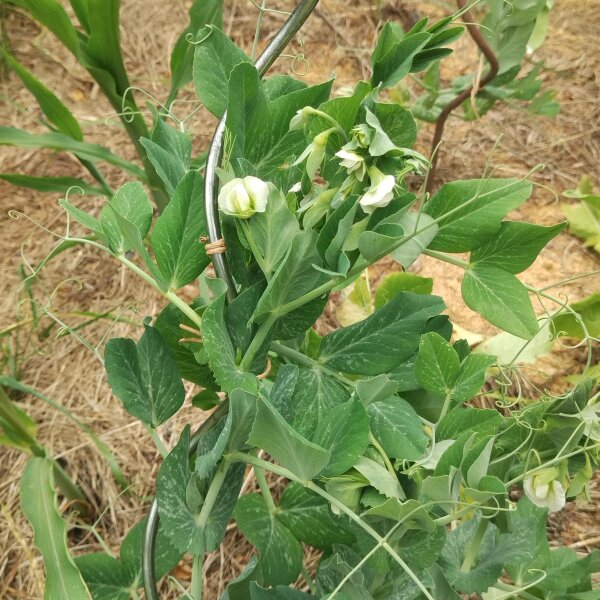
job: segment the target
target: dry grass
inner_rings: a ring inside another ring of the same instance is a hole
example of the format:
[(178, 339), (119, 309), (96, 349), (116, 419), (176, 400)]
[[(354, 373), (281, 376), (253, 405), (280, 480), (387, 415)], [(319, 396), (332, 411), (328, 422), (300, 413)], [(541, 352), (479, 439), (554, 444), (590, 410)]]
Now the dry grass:
[[(558, 94), (563, 110), (555, 120), (536, 117), (511, 107), (503, 107), (476, 124), (450, 120), (438, 175), (440, 179), (479, 177), (496, 141), (493, 162), (499, 173), (522, 176), (542, 161), (546, 169), (533, 177), (538, 184), (533, 199), (514, 216), (545, 224), (563, 220), (556, 194), (575, 185), (582, 174), (600, 177), (600, 58), (595, 49), (600, 31), (600, 5), (594, 0), (562, 0), (553, 12), (551, 36), (541, 53), (550, 69), (546, 77)], [(28, 341), (25, 326), (2, 351), (18, 359), (21, 379), (63, 404), (95, 430), (115, 453), (132, 487), (126, 496), (115, 485), (107, 467), (84, 434), (41, 401), (25, 396), (18, 401), (40, 425), (39, 437), (52, 453), (63, 459), (67, 469), (93, 501), (99, 532), (115, 551), (125, 533), (146, 512), (160, 460), (146, 431), (121, 408), (106, 384), (101, 363), (93, 353), (72, 336), (40, 338), (41, 326)], [(91, 248), (79, 248), (63, 254), (48, 265), (34, 287), (37, 304), (60, 314), (79, 308), (101, 312), (111, 311), (139, 323), (144, 315), (155, 315), (164, 303), (133, 276)], [(304, 71), (307, 82), (321, 80), (336, 72), (338, 87), (350, 86), (357, 78), (368, 76), (368, 53), (379, 18), (370, 3), (347, 0), (325, 0), (302, 36), (291, 45), (290, 56), (303, 51), (309, 63), (282, 58), (276, 69)], [(109, 107), (71, 56), (47, 33), (19, 14), (11, 14), (7, 24), (12, 48), (19, 58), (65, 99), (85, 125), (86, 139), (107, 144), (115, 151), (133, 159), (132, 151)], [(36, 194), (0, 183), (0, 261), (2, 289), (0, 329), (30, 315), (32, 307), (23, 298), (18, 268), (24, 259), (35, 265), (49, 252), (56, 240), (24, 217), (13, 221), (7, 211), (18, 210), (50, 230), (61, 231), (66, 223), (53, 195)], [(168, 81), (168, 52), (186, 21), (186, 1), (124, 0), (122, 12), (125, 59), (134, 83), (155, 98), (165, 98)], [(0, 597), (9, 600), (41, 598), (43, 570), (40, 558), (31, 548), (31, 530), (19, 510), (18, 481), (27, 458), (16, 451), (0, 449)], [(585, 250), (576, 239), (564, 233), (549, 245), (538, 263), (523, 276), (530, 284), (541, 285), (598, 268), (598, 257)], [(221, 550), (206, 560), (207, 600), (217, 599), (225, 584), (242, 569), (251, 550), (232, 526)], [(464, 307), (459, 294), (459, 273), (451, 267), (423, 259), (420, 270), (436, 278), (436, 291), (448, 300), (451, 317), (464, 328), (489, 335), (494, 329)], [(3, 147), (0, 157), (0, 171), (45, 174), (84, 174), (74, 161), (65, 156)], [(597, 546), (600, 527), (595, 505), (586, 509), (569, 508), (551, 523), (554, 539), (586, 549)], [(34, 130), (40, 127), (38, 110), (13, 76), (2, 84), (0, 123)], [(226, 27), (237, 42), (249, 49), (254, 33), (256, 11), (247, 0), (228, 0)], [(580, 370), (581, 353), (560, 350), (539, 366), (549, 375), (544, 384), (560, 386), (564, 375)], [(103, 320), (81, 331), (86, 340), (101, 351), (106, 336), (137, 335), (137, 327)], [(159, 431), (167, 446), (173, 446), (185, 422), (199, 423), (203, 417), (187, 401), (184, 410)], [(215, 121), (199, 109), (187, 122), (198, 151), (207, 145)], [(600, 288), (599, 278), (581, 280), (554, 290), (576, 299)], [(92, 536), (75, 528), (71, 537), (76, 555), (99, 549)], [(187, 89), (173, 111), (181, 121), (198, 107), (193, 92)], [(471, 48), (465, 36), (451, 68), (457, 72), (470, 66)], [(275, 32), (283, 18), (267, 14), (264, 23), (265, 40)], [(107, 169), (108, 180), (114, 187), (124, 182), (121, 174)], [(178, 597), (173, 584), (163, 583), (163, 598)], [(401, 17), (397, 2), (388, 4), (388, 17)], [(185, 585), (186, 566), (175, 572)], [(427, 126), (423, 132), (425, 143), (432, 132)], [(74, 317), (64, 317), (71, 326), (78, 322)], [(272, 3), (290, 8), (292, 1)]]

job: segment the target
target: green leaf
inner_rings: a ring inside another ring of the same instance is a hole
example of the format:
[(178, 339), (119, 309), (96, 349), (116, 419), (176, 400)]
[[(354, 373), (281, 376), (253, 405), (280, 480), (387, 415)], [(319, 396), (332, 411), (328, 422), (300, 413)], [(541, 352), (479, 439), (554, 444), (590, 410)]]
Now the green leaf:
[(155, 328), (146, 325), (145, 331), (137, 345), (133, 340), (124, 338), (113, 338), (106, 344), (105, 355), (105, 366), (113, 393), (122, 401), (126, 410), (135, 417), (154, 428), (164, 422), (177, 412), (182, 405), (185, 397), (185, 391), (168, 346)]
[(350, 392), (340, 383), (321, 369), (301, 367), (298, 371), (297, 381), (292, 394), (286, 399), (287, 409), (290, 415), (290, 423), (295, 430), (308, 439), (312, 439), (319, 422), (327, 423), (328, 417), (337, 406), (342, 405), (350, 399)]
[(497, 362), (495, 357), (479, 353), (472, 353), (467, 356), (461, 364), (460, 372), (454, 386), (452, 393), (452, 399), (456, 402), (466, 402), (479, 392), (484, 384), (487, 370)]
[(436, 436), (437, 440), (456, 439), (463, 433), (470, 430), (477, 430), (478, 433), (483, 436), (495, 434), (503, 420), (502, 416), (497, 410), (491, 409), (476, 409), (468, 407), (451, 410), (439, 423), (436, 430)]
[(416, 33), (412, 35), (407, 35), (404, 39), (400, 39), (396, 36), (390, 23), (386, 23), (382, 30), (376, 47), (372, 56), (373, 74), (371, 81), (374, 87), (380, 85), (384, 88), (392, 87), (411, 71), (414, 58), (427, 44), (432, 36), (428, 33)]
[(408, 213), (402, 217), (401, 223), (407, 240), (396, 249), (391, 252), (391, 256), (407, 270), (431, 243), (437, 235), (438, 227), (433, 223), (433, 219), (429, 216), (425, 214)]
[(64, 194), (71, 192), (80, 193), (91, 195), (101, 195), (106, 196), (107, 192), (101, 188), (93, 186), (81, 179), (73, 177), (64, 177), (38, 176), (4, 173), (0, 173), (0, 179), (15, 185), (43, 192), (54, 192)]
[(36, 423), (31, 419), (29, 415), (20, 408), (11, 400), (2, 387), (0, 387), (0, 445), (19, 449), (28, 452), (32, 452), (37, 449), (36, 436), (38, 427)]
[(440, 313), (444, 308), (443, 300), (434, 296), (426, 296), (402, 292), (391, 301), (368, 318), (360, 322), (333, 332), (324, 337), (321, 346), (320, 363), (339, 371), (373, 376), (389, 371), (411, 356), (417, 348), (420, 336), (430, 318)]
[(166, 105), (170, 106), (180, 89), (192, 80), (194, 55), (195, 47), (189, 37), (193, 39), (200, 28), (206, 25), (213, 25), (222, 30), (223, 24), (223, 0), (195, 0), (189, 10), (189, 16), (190, 22), (188, 26), (180, 35), (173, 49), (170, 60), (171, 80), (171, 87)]
[(256, 418), (248, 441), (251, 445), (263, 449), (285, 468), (289, 470), (304, 481), (309, 481), (326, 467), (330, 460), (331, 456), (330, 452), (308, 440), (299, 434), (288, 424), (274, 407), (266, 400), (259, 398), (257, 402), (258, 409)]
[(298, 232), (291, 242), (288, 252), (270, 281), (254, 312), (253, 319), (258, 321), (260, 317), (269, 313), (277, 315), (277, 309), (309, 292), (327, 279), (325, 275), (314, 268), (313, 263), (321, 266), (322, 262), (316, 247), (317, 234), (313, 231)]
[(289, 584), (296, 580), (302, 568), (303, 551), (300, 543), (293, 535), (268, 509), (262, 497), (256, 494), (242, 496), (237, 503), (234, 514), (238, 527), (249, 541), (258, 549), (260, 556), (258, 563), (261, 569), (263, 582), (269, 585)]
[(226, 110), (228, 98), (228, 87), (230, 76), (235, 66), (242, 62), (251, 62), (249, 57), (221, 31), (212, 25), (201, 29), (197, 34), (193, 67), (193, 76), (196, 90), (201, 101), (211, 113), (220, 118)]
[(10, 0), (10, 3), (28, 11), (36, 21), (49, 29), (74, 55), (78, 56), (80, 52), (80, 42), (78, 33), (62, 5), (56, 0)]
[(327, 477), (342, 474), (351, 468), (366, 449), (369, 443), (369, 418), (361, 402), (356, 399), (346, 403), (335, 406), (325, 417), (317, 420), (317, 428), (312, 438), (313, 442), (326, 449), (331, 453), (330, 461), (321, 476)]
[(581, 322), (585, 325), (588, 335), (596, 338), (600, 337), (600, 293), (594, 293), (579, 301), (570, 304), (570, 308), (579, 316), (579, 319), (571, 313), (564, 311), (553, 317), (553, 327), (555, 332), (579, 339), (584, 339), (585, 335)]
[(56, 600), (64, 598), (75, 600), (91, 600), (90, 594), (68, 550), (66, 535), (66, 524), (62, 519), (57, 506), (53, 475), (53, 462), (48, 458), (32, 457), (28, 462), (22, 476), (20, 487), (21, 506), (33, 528), (35, 536), (35, 543), (43, 556), (46, 575), (44, 594), (44, 600)]
[(471, 309), (480, 314), (491, 323), (516, 336), (525, 339), (531, 339), (539, 332), (539, 327), (528, 292), (522, 283), (513, 275), (502, 270), (489, 267), (476, 267), (466, 271), (462, 285), (462, 293), (464, 301)]
[(288, 207), (282, 192), (273, 186), (269, 186), (269, 195), (265, 212), (255, 214), (248, 222), (248, 226), (262, 256), (268, 275), (272, 274), (277, 268), (289, 249), (289, 242), (299, 230), (299, 225), (294, 215)]
[(410, 404), (403, 399), (396, 396), (392, 396), (384, 400), (379, 400), (368, 405), (367, 410), (370, 420), (371, 430), (373, 434), (390, 457), (409, 460), (416, 460), (423, 456), (428, 443), (428, 439), (424, 431), (420, 420), (417, 414)]
[(396, 498), (401, 500), (405, 498), (404, 492), (396, 476), (393, 475), (384, 467), (377, 462), (361, 455), (354, 467), (360, 474), (368, 480), (370, 485), (380, 493), (389, 498)]
[(393, 273), (382, 278), (376, 289), (375, 296), (375, 308), (378, 309), (382, 307), (390, 301), (401, 292), (409, 292), (427, 295), (432, 293), (433, 287), (433, 279), (428, 277), (422, 277), (413, 273), (403, 272), (399, 273)]
[(486, 339), (478, 345), (475, 351), (495, 356), (499, 365), (506, 365), (515, 362), (519, 364), (533, 363), (541, 356), (548, 354), (552, 351), (553, 343), (553, 334), (550, 327), (543, 327), (544, 320), (541, 320), (540, 327), (540, 331), (530, 340), (526, 343), (522, 339), (505, 332), (502, 332), (490, 338)]
[(179, 183), (189, 171), (191, 158), (191, 136), (186, 132), (169, 127), (154, 108), (155, 124), (151, 134), (151, 138), (141, 138), (140, 142), (146, 151), (148, 157), (165, 186), (166, 190), (171, 197), (174, 193)]
[(206, 233), (206, 227), (203, 199), (203, 179), (197, 171), (191, 171), (179, 183), (172, 199), (157, 220), (151, 238), (152, 249), (159, 267), (171, 290), (176, 290), (195, 280), (204, 270), (210, 262), (203, 245), (199, 243), (199, 238)]
[(459, 375), (460, 363), (458, 355), (450, 343), (438, 334), (433, 332), (425, 334), (421, 337), (418, 356), (415, 365), (415, 372), (420, 383), (426, 389), (444, 396), (451, 393)]
[(137, 182), (130, 182), (123, 185), (115, 194), (101, 212), (101, 224), (105, 235), (109, 242), (111, 250), (117, 254), (123, 254), (128, 251), (135, 249), (134, 244), (130, 238), (129, 231), (125, 230), (119, 216), (138, 230), (140, 239), (143, 240), (149, 231), (152, 219), (152, 205), (142, 185)]
[(314, 596), (288, 587), (280, 586), (268, 589), (259, 588), (257, 584), (253, 582), (250, 587), (250, 600), (311, 600)]
[(83, 135), (79, 123), (65, 105), (61, 102), (57, 96), (42, 83), (29, 71), (4, 50), (3, 55), (5, 59), (37, 101), (42, 111), (48, 120), (58, 131), (79, 141), (83, 141)]
[(491, 179), (485, 180), (456, 181), (444, 185), (424, 207), (424, 212), (438, 221), (439, 231), (429, 247), (434, 250), (450, 252), (464, 252), (478, 247), (499, 231), (502, 219), (511, 211), (517, 208), (531, 196), (531, 186), (528, 182), (515, 179)]
[(28, 148), (46, 148), (54, 150), (72, 152), (79, 157), (90, 161), (101, 160), (120, 168), (141, 180), (146, 182), (146, 174), (140, 167), (115, 155), (108, 149), (100, 145), (81, 142), (61, 133), (55, 133), (31, 134), (25, 131), (12, 127), (0, 127), (0, 145), (7, 145)]
[(213, 508), (208, 516), (204, 528), (198, 520), (202, 504), (193, 504), (187, 500), (197, 494), (206, 494), (208, 481), (198, 481), (197, 475), (190, 470), (188, 457), (190, 441), (189, 426), (184, 429), (180, 440), (163, 462), (157, 478), (157, 497), (160, 519), (164, 526), (164, 530), (174, 547), (183, 552), (198, 554), (205, 551), (210, 552), (219, 547), (224, 535), (242, 484), (244, 473), (244, 465), (238, 464), (229, 467), (224, 483), (219, 492)]
[(225, 295), (223, 294), (212, 302), (205, 310), (202, 321), (202, 336), (208, 359), (209, 364), (221, 389), (226, 392), (230, 392), (238, 387), (250, 393), (256, 393), (258, 388), (258, 381), (252, 373), (240, 371), (236, 362), (236, 355), (227, 328), (224, 315), (225, 301)]
[(329, 503), (320, 496), (308, 490), (298, 483), (290, 483), (285, 489), (281, 497), (278, 507), (276, 517), (294, 536), (297, 540), (314, 547), (322, 549), (329, 549), (335, 544), (351, 543), (355, 536), (349, 531), (343, 518), (338, 517), (332, 513)]
[(487, 266), (502, 269), (510, 273), (516, 274), (525, 270), (532, 264), (546, 244), (565, 228), (565, 223), (545, 227), (523, 222), (504, 221), (496, 235), (471, 253), (470, 264), (478, 266)]
[(567, 205), (562, 205), (561, 207), (567, 218), (569, 223), (569, 229), (572, 234), (582, 239), (587, 247), (591, 247), (598, 252), (600, 252), (600, 210), (586, 202), (581, 203), (573, 206)]

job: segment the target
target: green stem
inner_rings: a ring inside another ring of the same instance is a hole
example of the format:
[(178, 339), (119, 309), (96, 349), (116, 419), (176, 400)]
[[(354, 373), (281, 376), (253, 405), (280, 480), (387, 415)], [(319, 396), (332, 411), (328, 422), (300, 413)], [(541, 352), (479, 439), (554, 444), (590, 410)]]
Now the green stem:
[(215, 474), (208, 490), (200, 512), (196, 520), (199, 529), (203, 530), (207, 523), (219, 493), (225, 481), (228, 470), (230, 466), (231, 462), (227, 460), (222, 460)]
[(346, 142), (348, 141), (347, 135), (344, 129), (338, 121), (334, 117), (323, 111), (314, 108), (310, 108), (310, 113), (323, 119), (327, 121), (335, 127), (335, 128)]
[(262, 468), (255, 466), (254, 469), (255, 476), (259, 486), (262, 495), (266, 505), (270, 513), (273, 514), (278, 510), (275, 504), (267, 482), (264, 471)]
[(271, 314), (260, 326), (239, 365), (241, 371), (248, 371), (256, 355), (268, 336), (277, 318), (275, 315)]
[(251, 58), (254, 63), (256, 57), (257, 49), (261, 31), (264, 14), (266, 10), (267, 4), (267, 0), (263, 0), (262, 4), (259, 8), (259, 15), (258, 15), (256, 27), (251, 54)]
[(522, 598), (525, 600), (539, 600), (539, 597), (533, 595), (524, 590), (501, 581), (497, 581), (497, 582), (493, 584), (493, 587), (501, 590), (514, 593), (514, 597), (518, 598)]
[(488, 524), (488, 520), (481, 517), (481, 519), (476, 529), (473, 537), (465, 549), (465, 557), (460, 569), (464, 573), (471, 571), (476, 564), (481, 544), (487, 530)]
[(458, 259), (447, 254), (437, 251), (425, 249), (422, 254), (424, 254), (453, 265), (462, 268), (466, 270), (472, 267), (468, 262)]
[(322, 497), (345, 514), (383, 547), (386, 551), (401, 567), (409, 576), (423, 593), (428, 600), (435, 600), (428, 591), (420, 580), (384, 537), (383, 537), (359, 516), (350, 509), (341, 501), (327, 492), (311, 481), (304, 481), (287, 469), (278, 465), (267, 462), (257, 457), (239, 452), (235, 452), (228, 456), (228, 460), (235, 462), (242, 462), (268, 470), (300, 484)]
[(245, 236), (250, 246), (250, 248), (260, 268), (263, 272), (268, 283), (270, 279), (272, 274), (267, 265), (264, 258), (261, 253), (257, 245), (253, 235), (251, 229), (246, 221), (240, 219), (241, 226)]
[(169, 453), (156, 429), (146, 424), (145, 426), (157, 449), (164, 459)]
[(397, 475), (393, 466), (388, 456), (382, 446), (374, 436), (370, 430), (369, 432), (369, 441), (371, 445), (375, 448), (381, 457), (389, 473), (397, 480)]
[(66, 498), (75, 502), (79, 505), (81, 513), (85, 515), (89, 512), (89, 504), (86, 497), (78, 486), (73, 481), (70, 476), (66, 473), (62, 467), (55, 459), (51, 458), (53, 465), (53, 470), (55, 482)]
[(439, 423), (446, 415), (449, 409), (452, 397), (451, 391), (447, 391), (444, 401), (437, 423), (439, 424)]
[(203, 577), (202, 573), (203, 567), (203, 554), (198, 554), (193, 557), (192, 571), (191, 588), (191, 595), (193, 600), (202, 600), (203, 584)]
[(301, 352), (279, 342), (273, 342), (271, 345), (271, 350), (282, 356), (286, 357), (304, 366), (318, 369), (336, 379), (345, 385), (352, 388), (356, 388), (357, 382), (352, 380), (325, 366)]

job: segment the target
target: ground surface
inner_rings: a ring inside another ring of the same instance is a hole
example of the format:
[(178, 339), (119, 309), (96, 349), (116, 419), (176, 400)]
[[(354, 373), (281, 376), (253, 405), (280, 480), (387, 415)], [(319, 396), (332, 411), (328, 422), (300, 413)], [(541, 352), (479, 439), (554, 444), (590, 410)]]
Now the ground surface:
[[(597, 51), (600, 34), (600, 4), (595, 0), (559, 0), (551, 16), (551, 33), (540, 55), (548, 61), (547, 83), (556, 89), (563, 112), (554, 120), (536, 117), (507, 105), (475, 123), (450, 120), (438, 173), (439, 180), (480, 177), (495, 144), (492, 162), (500, 175), (523, 176), (541, 162), (546, 168), (532, 177), (538, 185), (531, 201), (514, 216), (545, 225), (563, 220), (558, 196), (586, 173), (600, 179), (600, 56)], [(115, 551), (124, 533), (144, 514), (161, 460), (145, 430), (111, 396), (99, 358), (105, 337), (137, 334), (137, 326), (103, 320), (79, 332), (91, 349), (73, 336), (59, 336), (59, 326), (44, 334), (43, 329), (52, 322), (49, 317), (30, 336), (25, 322), (14, 335), (1, 338), (5, 373), (16, 367), (23, 380), (62, 404), (90, 426), (111, 446), (133, 486), (129, 495), (121, 494), (104, 462), (86, 438), (70, 421), (37, 399), (21, 398), (21, 405), (40, 423), (39, 438), (50, 450), (64, 460), (67, 468), (94, 502), (98, 531)], [(79, 321), (69, 312), (79, 309), (113, 313), (139, 323), (144, 315), (156, 315), (163, 301), (104, 256), (89, 248), (76, 248), (50, 263), (34, 287), (35, 305), (74, 327)], [(277, 70), (303, 72), (307, 81), (320, 81), (335, 73), (339, 90), (368, 75), (368, 55), (379, 20), (373, 1), (325, 0), (290, 49), (290, 56), (302, 52), (307, 61), (280, 59)], [(24, 300), (18, 266), (39, 263), (57, 241), (46, 229), (61, 232), (66, 224), (55, 195), (35, 193), (0, 183), (0, 331), (31, 317), (31, 302)], [(9, 14), (6, 30), (16, 56), (62, 96), (85, 125), (86, 139), (109, 145), (115, 151), (133, 159), (131, 150), (107, 104), (77, 64), (50, 35), (22, 16)], [(168, 80), (168, 51), (186, 23), (186, 1), (123, 0), (122, 28), (126, 62), (134, 85), (153, 98), (165, 98)], [(17, 452), (1, 448), (0, 459), (0, 599), (41, 599), (43, 580), (42, 562), (31, 546), (31, 530), (19, 511), (18, 483), (26, 458)], [(565, 233), (550, 244), (537, 264), (522, 276), (530, 284), (542, 286), (599, 268), (599, 257), (584, 249), (577, 239)], [(460, 301), (458, 270), (424, 259), (417, 267), (421, 273), (435, 276), (435, 291), (446, 298), (452, 319), (466, 330), (488, 336), (494, 330)], [(600, 545), (600, 521), (597, 504), (583, 509), (569, 508), (552, 520), (551, 529), (555, 541), (585, 550)], [(75, 162), (65, 155), (1, 148), (0, 172), (20, 172), (40, 175), (81, 174)], [(207, 560), (205, 572), (210, 589), (207, 600), (218, 599), (225, 583), (240, 571), (250, 551), (232, 528), (222, 549)], [(12, 75), (0, 86), (0, 124), (23, 127), (32, 131), (40, 128), (37, 107)], [(561, 389), (565, 375), (581, 371), (582, 351), (561, 349), (535, 366), (545, 373), (534, 375), (538, 385)], [(173, 111), (180, 120), (186, 119), (197, 151), (206, 148), (214, 122), (199, 109), (192, 91), (185, 92)], [(246, 49), (251, 48), (257, 13), (248, 0), (227, 0), (226, 30)], [(197, 423), (203, 418), (187, 402), (185, 409), (159, 431), (168, 448), (174, 444), (185, 422)], [(581, 279), (553, 290), (575, 300), (600, 289), (598, 277)], [(450, 76), (472, 69), (473, 52), (466, 35), (445, 75)], [(70, 536), (77, 554), (100, 549), (91, 533), (77, 528)], [(274, 33), (282, 20), (280, 15), (265, 15), (264, 40)], [(399, 3), (384, 1), (386, 16), (395, 20), (403, 16)], [(443, 8), (411, 2), (411, 9), (442, 14)], [(176, 585), (172, 580), (163, 585), (164, 598), (177, 598)], [(422, 132), (421, 150), (427, 150), (432, 131), (426, 126)], [(189, 572), (185, 564), (174, 573), (185, 586)], [(119, 173), (109, 173), (112, 186), (123, 183)], [(272, 7), (289, 8), (292, 2), (272, 0)], [(8, 211), (18, 211), (27, 215), (14, 220)]]

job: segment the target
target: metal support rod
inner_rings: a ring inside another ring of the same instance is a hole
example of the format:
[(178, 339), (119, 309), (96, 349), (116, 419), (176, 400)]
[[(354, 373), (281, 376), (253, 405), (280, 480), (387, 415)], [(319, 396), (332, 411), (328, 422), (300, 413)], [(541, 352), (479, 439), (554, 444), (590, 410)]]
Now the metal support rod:
[[(439, 154), (439, 145), (442, 139), (446, 122), (451, 113), (473, 94), (477, 94), (497, 76), (499, 69), (499, 62), (493, 50), (479, 30), (478, 26), (474, 22), (473, 17), (469, 11), (465, 10), (463, 13), (462, 18), (466, 25), (469, 34), (484, 56), (489, 64), (489, 70), (487, 74), (479, 83), (475, 82), (445, 106), (437, 120), (431, 150), (431, 165), (427, 182), (427, 191), (432, 192), (434, 185), (434, 181)], [(465, 8), (466, 4), (465, 0), (457, 0), (458, 6), (461, 10)]]
[[(219, 123), (208, 152), (205, 177), (205, 209), (209, 241), (213, 243), (221, 239), (222, 235), (218, 212), (218, 189), (219, 185), (217, 173), (222, 157), (224, 136), (226, 128), (227, 113), (225, 113)], [(256, 62), (256, 66), (261, 76), (269, 69), (310, 15), (320, 0), (302, 0)], [(228, 264), (226, 254), (218, 253), (211, 256), (217, 276), (227, 284), (227, 295), (229, 302), (236, 297), (237, 291)]]
[[(212, 244), (222, 238), (218, 211), (218, 178), (216, 173), (222, 158), (223, 140), (226, 127), (226, 112), (217, 126), (208, 154), (205, 177), (205, 209), (209, 240)], [(256, 62), (256, 66), (261, 76), (269, 69), (304, 23), (320, 0), (302, 0)], [(146, 600), (160, 600), (156, 586), (155, 557), (156, 541), (159, 523), (158, 503), (154, 498), (149, 513), (143, 541), (142, 567)], [(227, 283), (227, 296), (230, 301), (235, 298), (237, 291), (229, 269), (225, 254), (216, 254), (211, 256), (217, 276)], [(208, 418), (193, 436), (190, 445), (190, 454), (195, 451), (200, 435), (214, 426), (222, 416), (226, 414), (228, 409), (228, 402), (224, 401)]]

